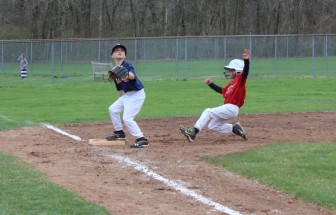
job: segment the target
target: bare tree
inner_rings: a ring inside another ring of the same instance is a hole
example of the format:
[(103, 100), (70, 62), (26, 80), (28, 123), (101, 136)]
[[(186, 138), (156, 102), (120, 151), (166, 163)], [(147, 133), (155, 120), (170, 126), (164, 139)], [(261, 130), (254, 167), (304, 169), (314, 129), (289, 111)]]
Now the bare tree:
[(72, 22), (70, 22), (68, 27), (72, 29), (73, 31), (73, 36), (76, 37), (90, 37), (91, 35), (91, 0), (69, 0), (68, 5), (68, 9), (70, 12), (69, 16), (68, 16)]
[(57, 5), (56, 7), (57, 2), (55, 1), (51, 1), (47, 3), (44, 14), (42, 15), (43, 17), (41, 29), (41, 37), (44, 38), (55, 38), (56, 36), (53, 27), (55, 27), (55, 24), (57, 17), (55, 16), (57, 11)]
[[(115, 23), (113, 22), (113, 18), (116, 17), (116, 11), (118, 7), (122, 2), (121, 1), (123, 0), (112, 1), (111, 3), (107, 3), (107, 0), (103, 0), (103, 6), (102, 4), (103, 10), (103, 21), (104, 19), (106, 24), (105, 26), (104, 24), (104, 29), (107, 29), (103, 32), (106, 33), (103, 35), (109, 36), (114, 35), (116, 30)], [(105, 16), (105, 19), (104, 18)]]
[(220, 34), (229, 35), (256, 34), (277, 34), (336, 33), (336, 13), (334, 9), (336, 5), (336, 0), (98, 0), (0, 0), (0, 37), (13, 37), (11, 32), (20, 32), (19, 39), (24, 35), (34, 38), (92, 37), (169, 36), (194, 35), (216, 35)]
[(39, 30), (38, 32), (39, 27), (38, 22), (39, 24), (39, 19), (41, 12), (41, 8), (40, 4), (39, 4), (34, 1), (32, 7), (31, 11), (30, 28), (32, 36), (32, 38), (38, 38), (39, 36)]
[(241, 26), (242, 19), (241, 18), (244, 12), (244, 0), (236, 0), (236, 4), (234, 10), (235, 12), (234, 19), (233, 34), (240, 34), (242, 30), (238, 27)]

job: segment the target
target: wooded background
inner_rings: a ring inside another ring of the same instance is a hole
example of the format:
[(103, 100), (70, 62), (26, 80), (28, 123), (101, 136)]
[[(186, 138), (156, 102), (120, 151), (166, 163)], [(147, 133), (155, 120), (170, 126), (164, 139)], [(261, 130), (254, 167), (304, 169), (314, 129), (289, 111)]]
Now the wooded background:
[(38, 39), (81, 38), (137, 37), (187, 36), (216, 35), (268, 35), (291, 34), (331, 34), (336, 33), (336, 0), (330, 0), (0, 0), (0, 21), (1, 29), (0, 35), (1, 39)]

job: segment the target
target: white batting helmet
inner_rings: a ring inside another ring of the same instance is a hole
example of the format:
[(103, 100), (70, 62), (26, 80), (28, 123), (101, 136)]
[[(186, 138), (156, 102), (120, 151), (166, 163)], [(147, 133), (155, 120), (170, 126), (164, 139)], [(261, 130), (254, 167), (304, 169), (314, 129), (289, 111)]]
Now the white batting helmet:
[(224, 69), (226, 70), (233, 69), (238, 73), (243, 71), (244, 65), (244, 61), (239, 59), (235, 59), (231, 61), (230, 61), (229, 65), (225, 66)]

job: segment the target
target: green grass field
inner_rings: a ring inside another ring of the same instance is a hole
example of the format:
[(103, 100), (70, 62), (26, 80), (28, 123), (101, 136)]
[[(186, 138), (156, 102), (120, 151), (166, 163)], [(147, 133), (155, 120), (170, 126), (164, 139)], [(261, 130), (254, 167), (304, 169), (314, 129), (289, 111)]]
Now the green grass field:
[[(27, 86), (60, 85), (75, 83), (80, 83), (93, 80), (92, 73), (92, 67), (90, 62), (73, 63), (61, 62), (56, 59), (53, 65), (52, 62), (40, 62), (29, 65), (28, 70), (28, 79), (23, 82), (20, 78), (20, 72), (17, 64), (2, 64), (0, 68), (0, 86), (18, 86), (22, 85)], [(251, 59), (250, 79), (289, 78), (326, 77), (336, 77), (336, 57), (328, 57), (328, 60), (322, 57), (315, 57), (313, 61), (312, 58), (276, 58), (263, 58)], [(224, 64), (228, 64), (231, 59), (226, 59), (226, 62), (220, 59), (200, 60), (189, 60), (184, 61), (183, 60), (177, 61), (173, 60), (161, 61), (134, 61), (130, 60), (142, 80), (152, 81), (155, 80), (180, 80), (200, 78), (207, 76), (223, 78), (223, 68)]]
[[(114, 84), (106, 80), (92, 81), (93, 80), (75, 84), (76, 83), (52, 86), (51, 85), (39, 86), (31, 86), (1, 87), (0, 96), (1, 96), (0, 117), (0, 130), (6, 129), (35, 122), (45, 122), (54, 124), (75, 123), (93, 121), (109, 121), (107, 110), (108, 106), (115, 100), (117, 95)], [(247, 84), (247, 98), (243, 107), (240, 112), (245, 114), (262, 113), (317, 111), (335, 110), (336, 105), (336, 79), (332, 78), (310, 79), (275, 79), (249, 80)], [(185, 116), (197, 116), (202, 112), (205, 107), (215, 107), (222, 103), (222, 98), (220, 94), (215, 93), (204, 84), (202, 79), (185, 81), (144, 81), (147, 98), (142, 110), (138, 116), (140, 118), (155, 118)], [(227, 81), (222, 78), (217, 78), (213, 81), (219, 85), (224, 85)], [(13, 120), (6, 120), (7, 117)]]
[(212, 163), (226, 168), (229, 170), (281, 190), (303, 200), (334, 209), (336, 209), (336, 181), (335, 183), (336, 173), (336, 143), (274, 143), (261, 148), (255, 149), (241, 153), (222, 156), (210, 157), (205, 158)]
[(87, 202), (79, 196), (66, 190), (63, 188), (49, 182), (42, 175), (14, 157), (0, 152), (0, 199), (0, 214), (14, 214), (35, 215), (40, 214), (57, 215), (61, 214), (78, 215), (89, 214), (96, 215), (106, 215), (111, 213), (103, 208), (93, 203)]
[[(0, 79), (1, 84), (0, 91), (1, 102), (0, 111), (0, 130), (4, 130), (32, 125), (36, 123), (44, 122), (54, 124), (79, 123), (86, 122), (109, 121), (107, 108), (116, 98), (115, 86), (106, 80), (81, 79), (80, 81), (72, 81), (69, 77), (65, 82), (52, 84), (39, 84), (31, 78), (20, 80), (20, 85), (5, 84), (14, 78), (5, 76)], [(234, 155), (228, 155), (214, 159), (213, 162), (246, 176), (262, 181), (303, 199), (328, 207), (335, 209), (336, 205), (335, 171), (336, 155), (335, 144), (277, 143), (245, 153)], [(315, 111), (336, 111), (336, 78), (299, 78), (295, 79), (252, 79), (247, 82), (247, 101), (239, 113), (246, 114)], [(199, 116), (205, 107), (216, 107), (222, 103), (222, 97), (208, 88), (200, 78), (186, 81), (166, 81), (144, 81), (147, 98), (138, 118), (160, 118), (186, 116)], [(60, 199), (69, 199), (69, 211), (59, 213), (64, 214), (83, 214), (70, 209), (86, 210), (93, 205), (89, 203), (82, 204), (78, 197), (70, 194), (62, 189), (46, 183), (42, 188), (41, 182), (43, 177), (24, 165), (7, 155), (0, 153), (1, 190), (9, 189), (13, 184), (25, 187), (18, 192), (7, 192), (6, 195), (0, 194), (0, 214), (17, 214), (17, 208), (25, 208), (24, 201), (26, 197), (31, 192), (30, 187), (40, 187), (36, 190), (46, 197), (39, 205), (38, 211), (32, 211), (31, 214), (51, 214), (60, 203)], [(251, 162), (255, 160), (265, 160), (265, 150), (270, 152), (285, 150), (287, 156), (268, 156), (266, 161), (273, 166), (266, 167), (263, 162)], [(300, 176), (299, 181), (295, 181), (291, 178), (278, 176), (296, 170)], [(223, 77), (219, 76), (213, 80), (217, 85), (223, 85), (227, 82)], [(37, 175), (38, 181), (31, 180), (27, 184), (23, 177), (30, 177), (29, 174)], [(91, 212), (84, 214), (106, 214), (103, 209), (96, 208)], [(49, 192), (60, 193), (58, 197), (48, 197)], [(278, 172), (278, 165), (287, 162), (292, 165), (281, 165), (282, 171)], [(307, 185), (300, 190), (296, 183), (303, 183)], [(320, 187), (327, 187), (330, 191), (321, 191)], [(300, 152), (308, 156), (303, 158), (298, 156)], [(15, 182), (12, 174), (24, 175), (22, 177), (14, 176)], [(300, 165), (310, 157), (311, 161)], [(16, 172), (8, 171), (16, 168)], [(249, 171), (257, 168), (259, 171)], [(313, 186), (318, 182), (320, 186)], [(50, 209), (44, 205), (50, 205)], [(7, 166), (12, 166), (9, 170)], [(41, 76), (41, 80), (45, 78)]]

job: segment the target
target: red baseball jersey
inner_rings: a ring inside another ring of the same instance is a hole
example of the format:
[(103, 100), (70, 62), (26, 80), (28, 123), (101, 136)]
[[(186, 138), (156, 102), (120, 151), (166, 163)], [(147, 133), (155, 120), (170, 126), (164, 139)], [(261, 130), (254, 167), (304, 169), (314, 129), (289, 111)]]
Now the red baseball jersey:
[(224, 104), (232, 104), (236, 105), (240, 108), (244, 103), (246, 96), (246, 82), (247, 78), (243, 78), (243, 73), (238, 73), (235, 78), (231, 81), (224, 87), (222, 88), (222, 92), (224, 99), (225, 97)]

